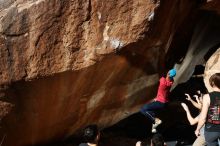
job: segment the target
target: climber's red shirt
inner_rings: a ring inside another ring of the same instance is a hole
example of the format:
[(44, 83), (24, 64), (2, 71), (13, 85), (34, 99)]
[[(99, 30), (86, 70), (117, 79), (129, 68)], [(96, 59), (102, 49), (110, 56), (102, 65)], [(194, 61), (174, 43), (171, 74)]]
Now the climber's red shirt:
[(173, 83), (173, 81), (166, 80), (166, 79), (165, 77), (161, 77), (160, 79), (160, 83), (158, 89), (157, 95), (155, 99), (157, 101), (164, 103), (168, 102), (168, 97), (170, 90), (171, 87)]

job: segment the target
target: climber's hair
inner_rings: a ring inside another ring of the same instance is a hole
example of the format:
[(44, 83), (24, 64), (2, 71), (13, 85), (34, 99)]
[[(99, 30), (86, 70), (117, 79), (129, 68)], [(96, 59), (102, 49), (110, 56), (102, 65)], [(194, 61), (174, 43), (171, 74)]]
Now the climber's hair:
[(209, 82), (212, 87), (215, 86), (220, 89), (220, 73), (216, 73), (214, 74), (210, 77)]
[(83, 136), (86, 142), (91, 143), (96, 143), (97, 142), (97, 138), (99, 134), (99, 131), (97, 125), (88, 125), (84, 130), (84, 132)]

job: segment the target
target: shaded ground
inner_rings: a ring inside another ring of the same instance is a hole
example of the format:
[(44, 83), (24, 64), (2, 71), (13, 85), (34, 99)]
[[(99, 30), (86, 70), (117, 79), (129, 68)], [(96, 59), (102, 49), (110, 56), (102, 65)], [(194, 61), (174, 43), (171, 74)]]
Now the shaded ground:
[[(100, 146), (135, 146), (135, 143), (140, 140), (146, 142), (144, 143), (149, 144), (150, 140), (151, 135), (152, 137), (151, 128), (151, 124), (149, 119), (148, 119), (140, 113), (136, 113), (123, 120), (113, 126), (108, 128), (101, 131), (101, 137)], [(178, 141), (184, 144), (181, 145), (191, 144), (194, 141), (195, 137), (194, 132), (194, 128), (189, 125), (188, 122), (185, 117), (186, 117), (185, 113), (180, 106), (179, 102), (174, 102), (176, 103), (173, 103), (167, 107), (165, 112), (163, 111), (164, 112), (159, 111), (158, 113), (163, 121), (163, 123), (157, 128), (158, 132), (162, 134), (164, 137), (166, 141)], [(81, 140), (76, 138), (74, 139), (70, 139), (64, 142), (56, 143), (50, 145), (57, 146), (78, 146)]]
[[(102, 145), (108, 144), (109, 146), (112, 145), (119, 146), (126, 145), (130, 146), (135, 144), (138, 140), (144, 141), (149, 144), (149, 140), (152, 135), (151, 130), (151, 124), (149, 120), (141, 114), (139, 113), (135, 113), (137, 114), (132, 115), (126, 119), (125, 119), (121, 121), (117, 124), (103, 131), (103, 139), (102, 139), (100, 144)], [(159, 111), (158, 113), (163, 121), (163, 123), (157, 128), (158, 132), (162, 134), (164, 137), (166, 141), (175, 141), (184, 142), (184, 144), (189, 144), (193, 142), (195, 138), (194, 132), (194, 128), (189, 125), (188, 122), (185, 117), (185, 113), (180, 106), (179, 102), (176, 102), (169, 105), (166, 107), (166, 111), (164, 112)], [(111, 136), (111, 140), (107, 139)]]

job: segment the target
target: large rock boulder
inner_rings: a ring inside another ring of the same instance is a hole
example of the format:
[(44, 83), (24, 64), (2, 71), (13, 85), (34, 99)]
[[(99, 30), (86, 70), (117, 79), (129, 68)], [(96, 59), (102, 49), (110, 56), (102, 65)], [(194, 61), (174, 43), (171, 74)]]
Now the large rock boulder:
[(140, 106), (154, 97), (157, 89), (157, 85), (159, 77), (165, 68), (164, 60), (177, 29), (182, 27), (183, 22), (187, 20), (196, 10), (201, 1), (183, 0), (168, 0), (164, 1), (156, 0), (108, 0), (104, 1), (92, 0), (12, 0), (0, 0), (0, 7), (0, 81), (1, 101), (4, 102), (0, 106), (4, 111), (0, 125), (0, 137), (3, 146), (13, 146), (32, 145), (47, 142), (54, 139), (62, 139), (77, 133), (77, 131), (86, 125), (92, 123), (96, 123), (102, 128), (109, 126), (124, 118), (132, 113), (137, 112)]
[(1, 8), (0, 31), (1, 32), (0, 41), (2, 54), (1, 59), (1, 83), (6, 83), (23, 79), (28, 80), (43, 76), (48, 76), (53, 74), (70, 70), (79, 70), (94, 64), (104, 57), (104, 55), (114, 52), (119, 49), (139, 40), (143, 38), (149, 29), (150, 22), (153, 20), (156, 10), (160, 4), (160, 1), (155, 2), (150, 0), (144, 1), (143, 0), (135, 1), (131, 0), (127, 1), (122, 0), (118, 1), (98, 1), (86, 0), (80, 1), (56, 0), (52, 1), (46, 0), (27, 0), (7, 1), (5, 0), (1, 2), (4, 7)]

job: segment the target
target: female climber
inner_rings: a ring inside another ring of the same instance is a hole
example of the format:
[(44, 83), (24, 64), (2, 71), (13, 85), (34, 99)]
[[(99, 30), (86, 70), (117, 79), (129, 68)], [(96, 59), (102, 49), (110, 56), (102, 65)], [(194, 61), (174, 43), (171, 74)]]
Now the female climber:
[(140, 112), (146, 116), (151, 120), (153, 124), (152, 129), (152, 133), (156, 133), (156, 127), (162, 123), (162, 121), (158, 118), (157, 118), (155, 114), (155, 110), (162, 109), (169, 100), (168, 101), (168, 96), (170, 92), (171, 87), (173, 84), (174, 80), (173, 78), (174, 78), (176, 74), (176, 70), (174, 69), (170, 69), (172, 70), (169, 70), (166, 76), (167, 77), (161, 77), (160, 80), (159, 86), (158, 88), (157, 95), (154, 99), (153, 102), (148, 103), (143, 106), (140, 110)]

